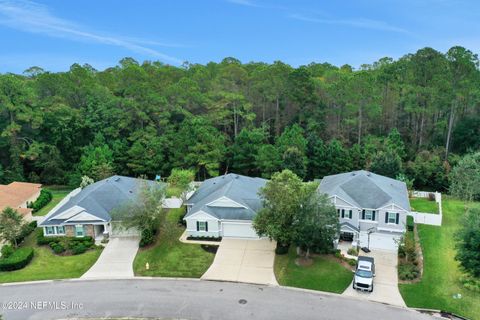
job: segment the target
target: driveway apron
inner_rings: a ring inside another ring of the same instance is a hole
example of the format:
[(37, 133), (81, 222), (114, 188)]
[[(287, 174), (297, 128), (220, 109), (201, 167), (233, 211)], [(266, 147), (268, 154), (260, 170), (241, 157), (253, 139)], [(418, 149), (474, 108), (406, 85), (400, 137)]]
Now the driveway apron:
[(368, 254), (361, 254), (366, 256), (375, 257), (376, 276), (374, 279), (374, 288), (373, 293), (363, 292), (353, 289), (351, 284), (343, 293), (343, 295), (362, 298), (367, 300), (380, 302), (398, 306), (405, 307), (406, 305), (399, 291), (398, 286), (397, 263), (397, 251), (378, 250), (374, 250)]
[(138, 237), (121, 237), (115, 238), (116, 237), (110, 239), (97, 261), (81, 278), (86, 279), (106, 279), (129, 278), (134, 276), (133, 267), (133, 262), (138, 249), (139, 239)]
[(271, 285), (278, 285), (273, 271), (275, 242), (265, 239), (253, 240), (224, 238), (221, 242), (213, 263), (207, 271), (201, 278), (205, 280), (214, 280), (240, 282)]

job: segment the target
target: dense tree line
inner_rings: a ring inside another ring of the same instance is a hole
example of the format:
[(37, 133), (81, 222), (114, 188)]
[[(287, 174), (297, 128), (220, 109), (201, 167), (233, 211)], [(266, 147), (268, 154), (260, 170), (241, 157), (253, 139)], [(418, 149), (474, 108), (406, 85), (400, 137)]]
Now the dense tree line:
[(307, 180), (347, 170), (366, 168), (391, 176), (401, 172), (414, 181), (415, 187), (442, 190), (446, 188), (450, 169), (460, 155), (480, 148), (480, 75), (477, 55), (462, 47), (454, 47), (445, 53), (425, 48), (396, 60), (385, 58), (356, 70), (347, 65), (339, 67), (326, 63), (313, 63), (295, 68), (278, 61), (271, 64), (253, 62), (244, 64), (233, 58), (226, 58), (221, 63), (191, 64), (175, 67), (156, 62), (139, 63), (127, 57), (114, 67), (99, 72), (88, 65), (73, 64), (68, 72), (52, 73), (33, 66), (22, 75), (0, 74), (0, 182), (19, 180), (39, 181), (46, 184), (78, 184), (82, 175), (87, 175), (97, 180), (115, 173), (128, 175), (167, 176), (173, 168), (192, 168), (199, 180), (228, 171), (267, 177), (281, 169), (289, 169)]

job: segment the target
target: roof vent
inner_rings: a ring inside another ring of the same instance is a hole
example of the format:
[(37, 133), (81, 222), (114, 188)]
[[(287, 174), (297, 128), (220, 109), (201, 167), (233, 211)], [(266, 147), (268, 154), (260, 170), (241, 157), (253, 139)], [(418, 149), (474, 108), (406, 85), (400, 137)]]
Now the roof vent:
[(239, 175), (237, 175), (236, 174), (235, 179), (239, 179)]
[(351, 175), (354, 176), (357, 174), (354, 172), (352, 172)]
[(120, 179), (120, 177), (115, 177), (114, 181), (119, 181)]
[(367, 176), (370, 177), (371, 175), (371, 173), (369, 172), (367, 172)]

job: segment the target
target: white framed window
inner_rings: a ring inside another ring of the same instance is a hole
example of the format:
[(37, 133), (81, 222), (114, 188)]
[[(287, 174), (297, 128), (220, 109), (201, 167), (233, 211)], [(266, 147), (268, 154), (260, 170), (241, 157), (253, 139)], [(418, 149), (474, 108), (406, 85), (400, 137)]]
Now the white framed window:
[(78, 237), (83, 237), (85, 235), (84, 230), (84, 226), (82, 225), (75, 225), (75, 236)]
[(208, 231), (208, 229), (207, 222), (205, 221), (198, 221), (197, 224), (197, 229), (198, 231), (202, 231), (204, 232)]
[(51, 235), (55, 234), (55, 230), (54, 227), (48, 226), (45, 228), (46, 232), (47, 235)]
[(57, 226), (56, 229), (56, 233), (60, 235), (61, 235), (65, 234), (65, 230), (64, 226)]
[(388, 212), (387, 213), (387, 223), (394, 224), (396, 224), (396, 218), (397, 214), (396, 213)]

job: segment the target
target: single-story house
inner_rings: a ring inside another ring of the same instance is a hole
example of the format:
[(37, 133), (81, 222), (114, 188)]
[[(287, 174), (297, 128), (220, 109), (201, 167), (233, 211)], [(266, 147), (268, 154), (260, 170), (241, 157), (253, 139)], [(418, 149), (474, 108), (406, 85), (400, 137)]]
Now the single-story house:
[(397, 241), (406, 229), (406, 218), (410, 211), (410, 206), (407, 188), (404, 182), (366, 171), (361, 170), (327, 176), (322, 179), (318, 188), (318, 192), (327, 194), (336, 208), (340, 222), (340, 239), (352, 240), (352, 245), (368, 246), (379, 249), (396, 249)]
[(165, 185), (154, 181), (139, 179), (123, 176), (116, 175), (94, 183), (82, 189), (79, 188), (73, 191), (54, 208), (48, 214), (45, 219), (39, 226), (43, 228), (45, 236), (68, 236), (75, 237), (90, 236), (96, 239), (100, 239), (108, 235), (116, 236), (125, 235), (134, 235), (139, 234), (137, 230), (132, 229), (127, 230), (121, 227), (121, 221), (112, 221), (111, 212), (130, 201), (135, 201), (142, 187), (156, 185), (162, 187)]
[(260, 178), (255, 178), (234, 174), (228, 174), (205, 180), (190, 198), (186, 202), (187, 212), (184, 218), (187, 226), (186, 230), (187, 236), (204, 237), (227, 237), (250, 238), (259, 238), (252, 226), (252, 221), (256, 214), (262, 207), (262, 201), (258, 194), (260, 188), (264, 187), (267, 180)]
[(20, 214), (21, 214), (26, 221), (32, 221), (32, 209), (27, 207), (29, 204), (34, 202), (40, 195), (42, 185), (40, 184), (23, 182), (13, 182), (7, 185), (0, 185), (0, 212), (7, 207), (14, 209)]

